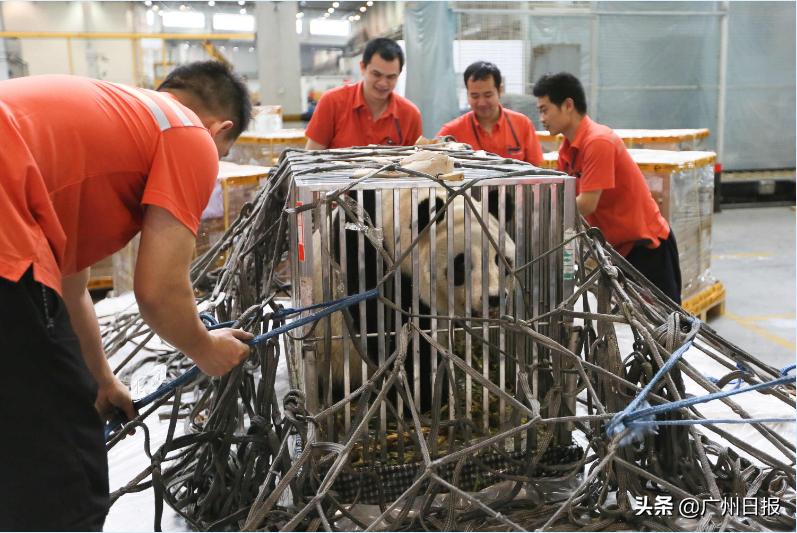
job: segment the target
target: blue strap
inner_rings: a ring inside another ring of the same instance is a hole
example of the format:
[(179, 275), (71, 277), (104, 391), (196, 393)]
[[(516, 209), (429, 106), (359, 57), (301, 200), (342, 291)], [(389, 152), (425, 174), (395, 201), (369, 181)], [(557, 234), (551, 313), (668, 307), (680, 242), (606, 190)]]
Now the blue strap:
[(780, 422), (792, 423), (796, 422), (795, 418), (787, 418), (765, 418), (743, 419), (696, 419), (674, 420), (660, 420), (656, 421), (644, 420), (639, 420), (631, 421), (628, 425), (632, 427), (639, 425), (668, 426), (701, 425), (724, 424), (737, 424), (760, 423), (782, 423)]
[[(750, 373), (750, 369), (741, 362), (737, 362), (736, 367), (739, 371), (746, 372)], [(738, 389), (742, 384), (743, 381), (741, 377), (735, 379), (727, 384), (735, 384), (734, 389)], [(719, 385), (720, 379), (709, 376), (706, 376), (706, 379), (715, 385)], [(785, 375), (784, 373), (780, 375)]]
[(633, 430), (620, 441), (620, 445), (624, 446), (634, 441), (638, 441), (648, 434), (655, 434), (658, 425), (683, 425), (729, 423), (789, 422), (795, 422), (794, 418), (726, 419), (674, 420), (655, 420), (656, 415), (702, 403), (746, 392), (772, 388), (778, 385), (795, 382), (797, 376), (784, 376), (770, 381), (727, 391), (720, 391), (697, 397), (688, 398), (651, 407), (646, 401), (641, 402), (638, 409), (629, 413), (627, 409), (613, 417), (607, 429), (607, 434), (613, 436), (628, 427)]
[(687, 398), (680, 400), (642, 409), (626, 414), (624, 419), (627, 423), (643, 417), (653, 416), (675, 410), (710, 401), (727, 397), (745, 392), (754, 391), (771, 388), (783, 384), (795, 382), (796, 376), (785, 376), (766, 382), (759, 383), (754, 385), (727, 391), (719, 391), (702, 396)]
[(379, 292), (379, 288), (375, 288), (368, 291), (329, 302), (325, 304), (319, 304), (309, 307), (316, 308), (322, 306), (326, 307), (321, 311), (307, 316), (258, 336), (248, 341), (244, 341), (249, 345), (254, 346), (283, 333), (313, 322), (330, 315), (336, 312), (371, 298), (378, 296)]
[[(273, 315), (282, 317), (313, 309), (324, 308), (322, 310), (243, 342), (251, 346), (255, 346), (286, 332), (321, 319), (345, 308), (375, 297), (380, 293), (378, 287), (365, 292), (326, 302), (297, 309), (291, 309), (286, 313), (280, 314), (279, 312)], [(201, 372), (195, 364), (187, 371), (173, 380), (163, 384), (153, 392), (139, 399), (133, 401), (133, 406), (137, 411), (176, 389), (194, 380)], [(116, 409), (113, 418), (105, 424), (105, 436), (106, 442), (128, 421), (126, 415), (121, 410)], [(200, 318), (209, 331), (232, 326), (236, 321), (220, 323), (211, 315), (207, 313), (201, 313)]]
[[(699, 319), (692, 316), (693, 330), (689, 338), (681, 347), (676, 350), (654, 376), (625, 409), (613, 417), (607, 425), (606, 433), (610, 438), (623, 432), (626, 428), (626, 421), (631, 414), (639, 410), (644, 410), (650, 407), (646, 400), (647, 396), (661, 378), (672, 369), (685, 352), (691, 347), (699, 329), (700, 329), (701, 323)], [(621, 440), (620, 445), (623, 446), (630, 443), (635, 440), (641, 440), (644, 435), (645, 431), (641, 433), (633, 432)]]
[(797, 366), (797, 364), (792, 364), (787, 366), (780, 370), (780, 374), (781, 376), (785, 376), (790, 372), (794, 370)]

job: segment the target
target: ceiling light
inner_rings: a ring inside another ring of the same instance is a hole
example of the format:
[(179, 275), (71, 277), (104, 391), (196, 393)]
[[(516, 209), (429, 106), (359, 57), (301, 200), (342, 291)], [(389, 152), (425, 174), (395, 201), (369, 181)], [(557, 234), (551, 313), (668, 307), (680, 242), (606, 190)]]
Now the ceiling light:
[(334, 8), (338, 8), (340, 4), (338, 4), (340, 3), (336, 1), (332, 3), (332, 7)]
[(151, 0), (147, 0), (144, 2), (145, 6), (150, 7), (152, 6), (152, 2)]
[(355, 21), (359, 21), (361, 18), (362, 17), (358, 14), (359, 15), (355, 15), (354, 18)]
[(299, 12), (297, 13), (296, 14), (296, 18), (299, 19), (304, 17), (304, 13), (303, 12)]
[(372, 0), (370, 0), (366, 2), (366, 4), (368, 7), (372, 7), (374, 3)]
[(249, 47), (248, 51), (251, 53), (255, 51), (255, 48), (253, 47)]
[(324, 13), (323, 17), (325, 18), (329, 18), (329, 13)]
[(184, 4), (181, 4), (179, 8), (180, 11), (185, 11), (189, 8)]
[(238, 0), (238, 5), (244, 6), (246, 3), (246, 1), (244, 0)]
[(363, 13), (366, 12), (367, 8), (368, 7), (362, 6), (359, 9), (359, 11)]
[(335, 9), (331, 7), (329, 9), (328, 7), (327, 13), (331, 14), (334, 13)]
[(238, 52), (239, 48), (238, 46), (234, 46), (233, 48), (233, 52)]
[(354, 21), (354, 17), (353, 16), (349, 16), (348, 15), (347, 20), (350, 22)]
[(244, 7), (240, 9), (239, 12), (241, 15), (245, 15), (247, 12), (246, 8)]
[(159, 7), (158, 5), (155, 5), (151, 7), (152, 11), (157, 12), (158, 12), (160, 8)]
[(215, 6), (215, 0), (209, 0), (208, 2), (208, 6), (212, 7)]

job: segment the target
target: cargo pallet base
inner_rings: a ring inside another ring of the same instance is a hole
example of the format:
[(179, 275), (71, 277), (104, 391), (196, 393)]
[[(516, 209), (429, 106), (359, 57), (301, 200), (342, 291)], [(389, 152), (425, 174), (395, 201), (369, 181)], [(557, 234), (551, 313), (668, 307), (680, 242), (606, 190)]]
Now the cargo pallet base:
[(89, 279), (87, 286), (90, 291), (94, 291), (107, 290), (113, 289), (113, 280), (111, 276), (101, 276), (97, 277), (93, 277)]
[(683, 301), (682, 307), (692, 314), (699, 317), (703, 322), (709, 317), (713, 318), (723, 315), (725, 311), (725, 288), (721, 282), (716, 282)]

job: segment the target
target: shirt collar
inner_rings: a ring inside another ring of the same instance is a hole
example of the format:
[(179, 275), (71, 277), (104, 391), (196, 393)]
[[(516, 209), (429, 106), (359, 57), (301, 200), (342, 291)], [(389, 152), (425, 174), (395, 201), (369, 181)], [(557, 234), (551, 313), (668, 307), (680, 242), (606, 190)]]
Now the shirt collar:
[[(503, 125), (507, 119), (507, 116), (502, 107), (499, 103), (499, 118), (494, 126), (493, 133), (501, 130)], [(487, 133), (481, 125), (477, 119), (474, 111), (470, 111), (471, 119), (482, 132)]]
[[(364, 98), (364, 83), (361, 81), (356, 84), (356, 87), (354, 101), (354, 109), (367, 108), (366, 102)], [(392, 91), (388, 100), (388, 106), (380, 118), (392, 116), (393, 117), (398, 117), (397, 108), (397, 99)]]
[(572, 143), (570, 143), (571, 148), (580, 149), (588, 133), (592, 126), (593, 122), (589, 117), (585, 114), (582, 118), (580, 123), (577, 129), (575, 138)]

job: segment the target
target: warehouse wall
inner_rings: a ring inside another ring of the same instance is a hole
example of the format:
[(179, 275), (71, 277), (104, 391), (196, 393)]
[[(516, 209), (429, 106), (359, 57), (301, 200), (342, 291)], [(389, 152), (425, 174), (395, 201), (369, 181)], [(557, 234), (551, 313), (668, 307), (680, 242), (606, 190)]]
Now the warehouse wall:
[(795, 167), (795, 64), (795, 2), (730, 2), (727, 96), (724, 165), (728, 168), (758, 169)]
[[(492, 60), (502, 68), (516, 68), (491, 42), (523, 39), (522, 59), (523, 95), (510, 95), (515, 108), (538, 120), (531, 89), (539, 75), (547, 71), (568, 70), (580, 77), (587, 93), (590, 116), (615, 128), (709, 128), (712, 134), (704, 145), (715, 151), (722, 136), (722, 164), (728, 170), (794, 168), (795, 162), (795, 2), (601, 2), (554, 6), (529, 3), (527, 8), (520, 4), (455, 2), (459, 15), (458, 40), (480, 42), (483, 59)], [(725, 116), (721, 127), (720, 97), (723, 17), (727, 17), (727, 64)]]
[[(134, 67), (132, 42), (128, 40), (72, 40), (71, 63), (68, 45), (66, 39), (19, 39), (23, 59), (27, 62), (30, 75), (50, 73), (92, 75), (115, 82), (134, 83)], [(132, 2), (32, 2), (6, 1), (0, 3), (3, 14), (6, 31), (78, 32), (89, 31), (128, 32), (134, 31)]]
[(364, 28), (368, 39), (381, 36), (391, 32), (397, 28), (401, 28), (404, 22), (405, 1), (385, 2), (377, 1), (364, 16), (362, 22), (356, 25), (359, 28)]

